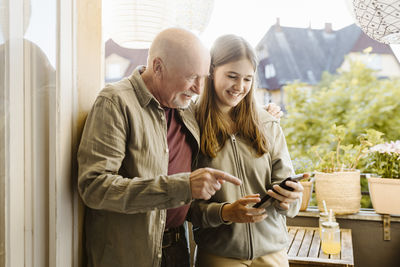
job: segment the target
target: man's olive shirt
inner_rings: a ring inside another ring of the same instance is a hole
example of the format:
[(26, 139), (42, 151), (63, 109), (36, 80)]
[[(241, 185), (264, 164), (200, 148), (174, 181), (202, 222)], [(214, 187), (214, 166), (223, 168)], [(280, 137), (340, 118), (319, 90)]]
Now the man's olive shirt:
[[(162, 239), (166, 218), (166, 209), (188, 204), (192, 200), (189, 177), (190, 173), (182, 173), (168, 176), (168, 160), (167, 127), (163, 108), (146, 87), (139, 72), (143, 67), (138, 67), (130, 77), (106, 86), (99, 94), (87, 118), (78, 152), (79, 175), (78, 182), (79, 192), (86, 206), (85, 225), (86, 249), (89, 267), (133, 267), (161, 266)], [(198, 155), (199, 131), (192, 108), (179, 111), (183, 122), (198, 144), (193, 154)]]

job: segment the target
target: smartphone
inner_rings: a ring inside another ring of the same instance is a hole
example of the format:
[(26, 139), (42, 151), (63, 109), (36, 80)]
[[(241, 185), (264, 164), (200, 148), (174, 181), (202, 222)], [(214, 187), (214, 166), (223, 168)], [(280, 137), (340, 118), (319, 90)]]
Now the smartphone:
[[(286, 185), (286, 181), (290, 181), (297, 182), (302, 179), (308, 178), (311, 175), (307, 174), (298, 174), (287, 178), (278, 185), (287, 190), (291, 191), (295, 190), (293, 188)], [(262, 198), (260, 202), (257, 203), (252, 207), (257, 208), (265, 208), (269, 205), (271, 201), (268, 201), (273, 198), (267, 194)], [(278, 192), (273, 189), (271, 189), (275, 192), (279, 194)]]

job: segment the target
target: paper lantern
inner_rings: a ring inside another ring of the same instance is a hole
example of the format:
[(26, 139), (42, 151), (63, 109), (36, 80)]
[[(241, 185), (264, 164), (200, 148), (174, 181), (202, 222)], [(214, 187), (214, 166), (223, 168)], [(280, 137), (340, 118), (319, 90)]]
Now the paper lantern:
[(356, 23), (368, 36), (377, 41), (388, 44), (400, 44), (400, 0), (353, 0), (352, 4)]
[(121, 0), (108, 1), (108, 7), (103, 11), (106, 18), (106, 27), (107, 35), (120, 45), (129, 48), (148, 48), (155, 35), (163, 29), (169, 27), (180, 27), (200, 33), (205, 29), (210, 19), (213, 8), (214, 0)]

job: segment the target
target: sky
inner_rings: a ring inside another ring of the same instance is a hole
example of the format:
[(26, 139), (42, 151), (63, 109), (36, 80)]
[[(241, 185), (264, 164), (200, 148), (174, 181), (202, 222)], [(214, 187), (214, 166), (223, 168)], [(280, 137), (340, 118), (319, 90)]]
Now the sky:
[(211, 46), (213, 41), (220, 35), (232, 33), (242, 36), (255, 47), (261, 39), (272, 25), (276, 23), (276, 19), (279, 18), (281, 26), (298, 27), (303, 28), (311, 26), (314, 29), (322, 29), (327, 22), (332, 23), (333, 30), (337, 30), (353, 23), (353, 19), (347, 4), (352, 0), (215, 0), (213, 12), (207, 28), (201, 35), (201, 37), (207, 46)]

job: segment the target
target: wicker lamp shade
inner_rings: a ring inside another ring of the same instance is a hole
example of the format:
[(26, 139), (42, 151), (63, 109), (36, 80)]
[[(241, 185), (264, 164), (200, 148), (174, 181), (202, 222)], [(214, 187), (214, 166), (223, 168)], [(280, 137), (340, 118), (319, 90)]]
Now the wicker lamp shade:
[(196, 0), (113, 0), (108, 9), (103, 11), (108, 20), (107, 31), (110, 38), (120, 45), (129, 48), (148, 48), (155, 35), (164, 28), (171, 27), (180, 27), (200, 33), (205, 29), (210, 19), (214, 4), (214, 0), (204, 0), (200, 1)]
[(400, 44), (400, 0), (353, 0), (353, 5), (352, 5), (356, 22), (368, 36), (377, 41), (388, 44)]

